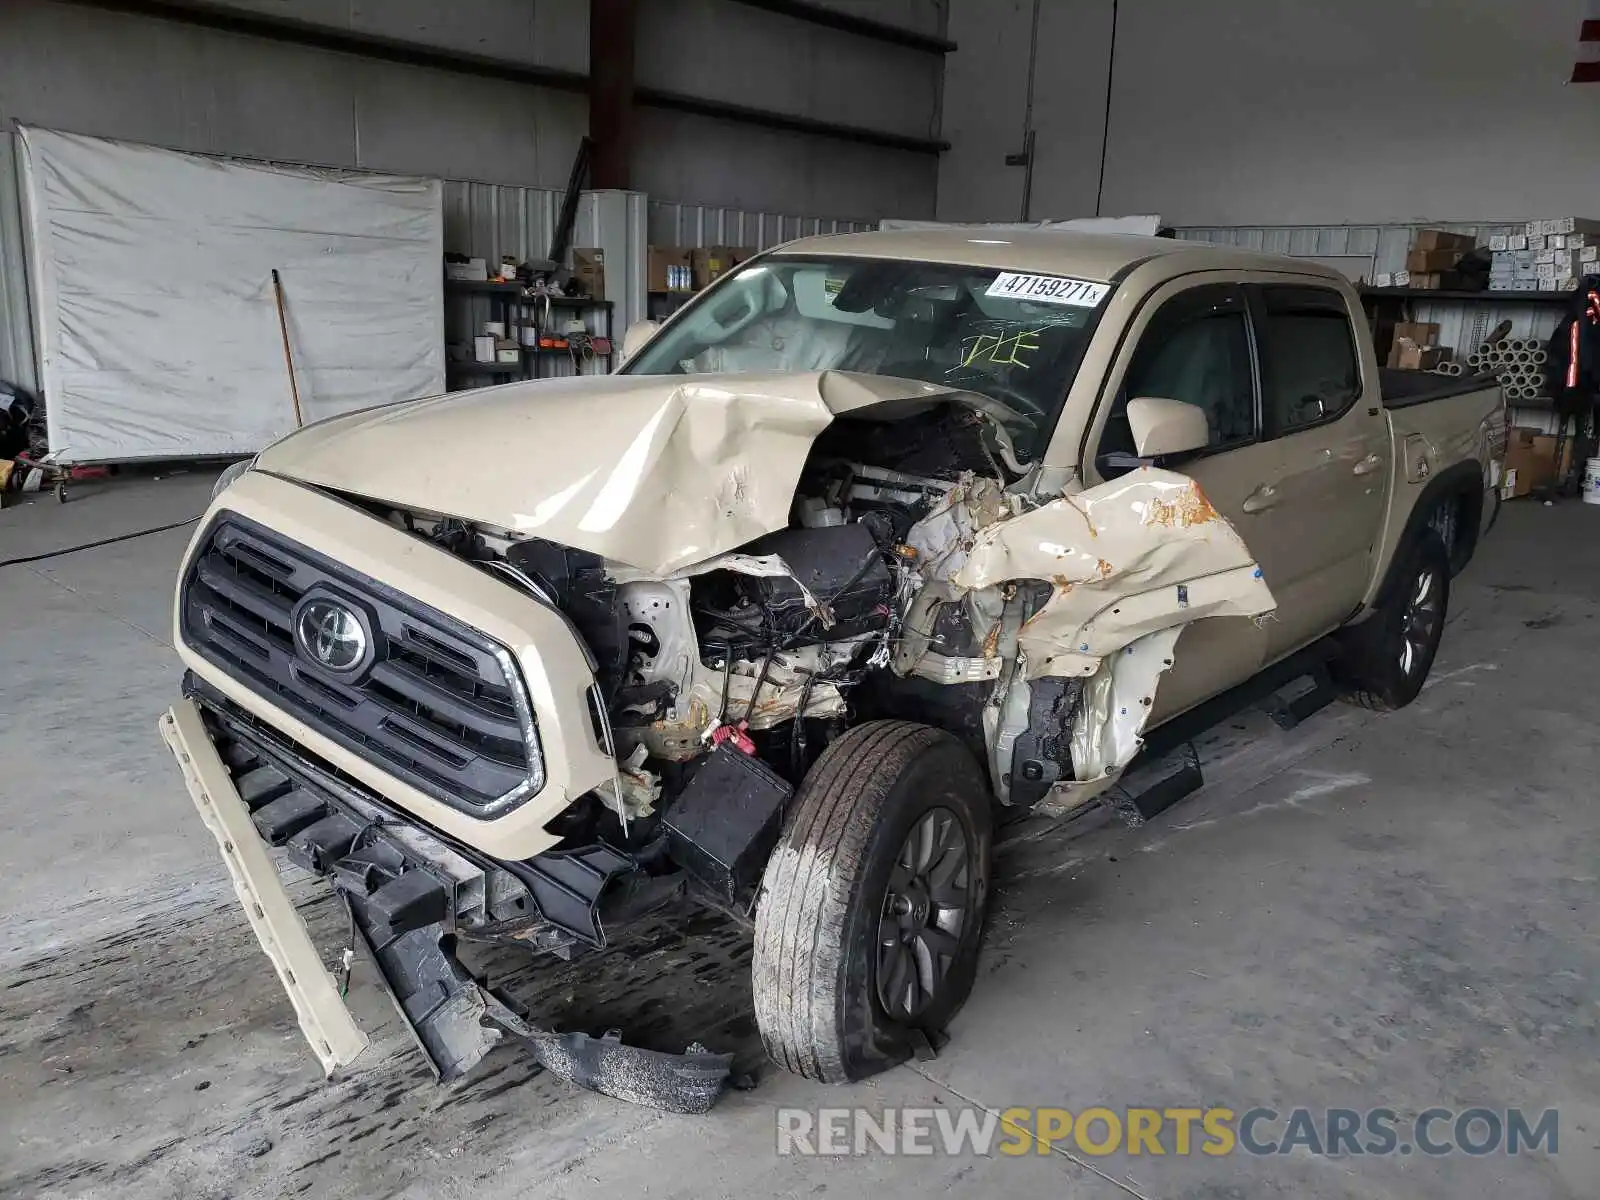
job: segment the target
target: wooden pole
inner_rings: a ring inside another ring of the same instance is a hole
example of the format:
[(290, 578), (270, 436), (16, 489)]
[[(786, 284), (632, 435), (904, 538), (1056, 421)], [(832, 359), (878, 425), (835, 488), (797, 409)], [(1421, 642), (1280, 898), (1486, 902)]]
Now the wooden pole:
[(291, 390), (296, 429), (303, 427), (304, 421), (287, 325), (284, 296), (279, 272), (275, 267), (271, 273), (283, 347)]

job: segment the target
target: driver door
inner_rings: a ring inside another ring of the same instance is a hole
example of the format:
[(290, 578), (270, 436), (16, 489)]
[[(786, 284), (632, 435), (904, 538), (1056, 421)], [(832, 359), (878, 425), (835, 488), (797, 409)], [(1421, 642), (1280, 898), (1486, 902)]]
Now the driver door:
[[(1085, 468), (1088, 484), (1115, 478), (1140, 464), (1126, 416), (1127, 401), (1136, 396), (1159, 396), (1196, 405), (1206, 412), (1210, 438), (1206, 448), (1180, 461), (1161, 464), (1197, 480), (1212, 505), (1239, 531), (1271, 588), (1282, 546), (1294, 535), (1271, 509), (1259, 509), (1251, 498), (1261, 480), (1277, 478), (1280, 467), (1278, 445), (1264, 438), (1252, 322), (1244, 288), (1239, 283), (1179, 281), (1159, 290), (1140, 314), (1113, 370), (1111, 399), (1100, 427), (1088, 440), (1097, 449)], [(1249, 618), (1214, 616), (1184, 627), (1177, 644), (1173, 667), (1162, 679), (1152, 712), (1152, 723), (1173, 716), (1247, 679), (1265, 665), (1271, 638), (1262, 625)]]

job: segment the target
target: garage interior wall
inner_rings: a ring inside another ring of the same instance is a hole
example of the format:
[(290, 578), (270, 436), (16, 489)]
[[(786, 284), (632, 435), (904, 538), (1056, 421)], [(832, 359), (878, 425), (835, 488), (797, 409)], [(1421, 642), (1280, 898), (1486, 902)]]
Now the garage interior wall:
[(960, 47), (947, 61), (944, 134), (953, 145), (940, 166), (938, 214), (945, 220), (1012, 220), (1021, 214), (1024, 168), (1005, 166), (1004, 155), (1022, 150), (1031, 79), (1035, 151), (1028, 216), (1038, 219), (1156, 211), (1174, 225), (1220, 227), (1511, 221), (1562, 215), (1600, 216), (1600, 86), (1568, 85), (1585, 8), (1572, 0), (1453, 0), (1234, 0), (1229, 4), (1152, 0), (952, 0), (948, 35)]
[[(555, 195), (565, 185), (588, 122), (589, 0), (164, 0), (0, 0), (0, 375), (32, 387), (36, 380), (18, 202), (10, 154), (11, 130), (19, 123), (208, 154), (436, 177), (448, 181), (445, 192), (446, 248), (497, 260), (502, 252), (535, 257), (547, 249)], [(768, 246), (783, 229), (852, 228), (886, 216), (933, 215), (938, 153), (870, 144), (695, 112), (638, 106), (631, 191), (609, 205), (586, 198), (574, 244), (593, 244), (603, 225), (618, 282), (616, 246), (644, 238), (643, 212), (625, 198), (640, 193), (720, 214), (701, 228), (728, 230), (727, 244)], [(938, 137), (943, 54), (808, 22), (735, 0), (638, 0), (637, 86), (808, 122), (836, 122), (890, 137), (933, 144)], [(928, 40), (944, 35), (947, 0), (831, 0), (824, 6)], [(616, 327), (643, 313), (642, 265), (626, 281)], [(358, 39), (368, 53), (313, 44), (329, 38)], [(457, 66), (418, 65), (436, 55), (455, 56)], [(181, 19), (149, 14), (146, 6), (180, 14)], [(714, 244), (688, 237), (675, 244)]]
[[(235, 32), (139, 12), (137, 0), (106, 5), (58, 0), (5, 0), (0, 5), (0, 128), (21, 123), (205, 153), (537, 187), (564, 187), (588, 119), (589, 0), (208, 0), (173, 0), (163, 7), (272, 23), (284, 37)], [(937, 133), (941, 55), (820, 26), (731, 0), (638, 0), (637, 85), (810, 121), (843, 123), (891, 135), (929, 139)], [(932, 214), (938, 156), (640, 106), (632, 187), (675, 200), (860, 219)], [(546, 86), (300, 44), (308, 32), (380, 42), (390, 57), (405, 50), (465, 56), (488, 71), (522, 71), (554, 81)], [(942, 26), (943, 0), (836, 0), (840, 7), (922, 34)]]

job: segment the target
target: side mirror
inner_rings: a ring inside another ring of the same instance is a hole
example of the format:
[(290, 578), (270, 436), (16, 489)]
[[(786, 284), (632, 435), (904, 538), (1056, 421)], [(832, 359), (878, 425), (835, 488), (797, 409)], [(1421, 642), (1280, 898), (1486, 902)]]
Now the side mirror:
[(1208, 421), (1205, 411), (1198, 406), (1185, 402), (1160, 397), (1137, 397), (1128, 402), (1127, 415), (1137, 454), (1142, 459), (1205, 448), (1210, 440)]
[(637, 354), (654, 336), (660, 327), (660, 322), (653, 320), (643, 320), (630, 325), (624, 333), (621, 350), (621, 362), (626, 362)]

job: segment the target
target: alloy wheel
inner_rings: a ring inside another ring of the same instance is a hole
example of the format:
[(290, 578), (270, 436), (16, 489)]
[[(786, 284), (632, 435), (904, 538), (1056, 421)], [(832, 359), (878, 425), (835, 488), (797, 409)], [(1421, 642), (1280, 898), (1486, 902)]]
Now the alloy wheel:
[(1399, 662), (1402, 672), (1408, 677), (1421, 667), (1436, 636), (1442, 614), (1442, 588), (1434, 570), (1425, 568), (1416, 578), (1402, 618)]
[(887, 885), (881, 912), (876, 963), (876, 992), (888, 1016), (901, 1021), (917, 1017), (939, 997), (973, 915), (974, 897), (969, 840), (961, 821), (952, 810), (940, 807), (930, 810), (912, 827), (896, 856)]

